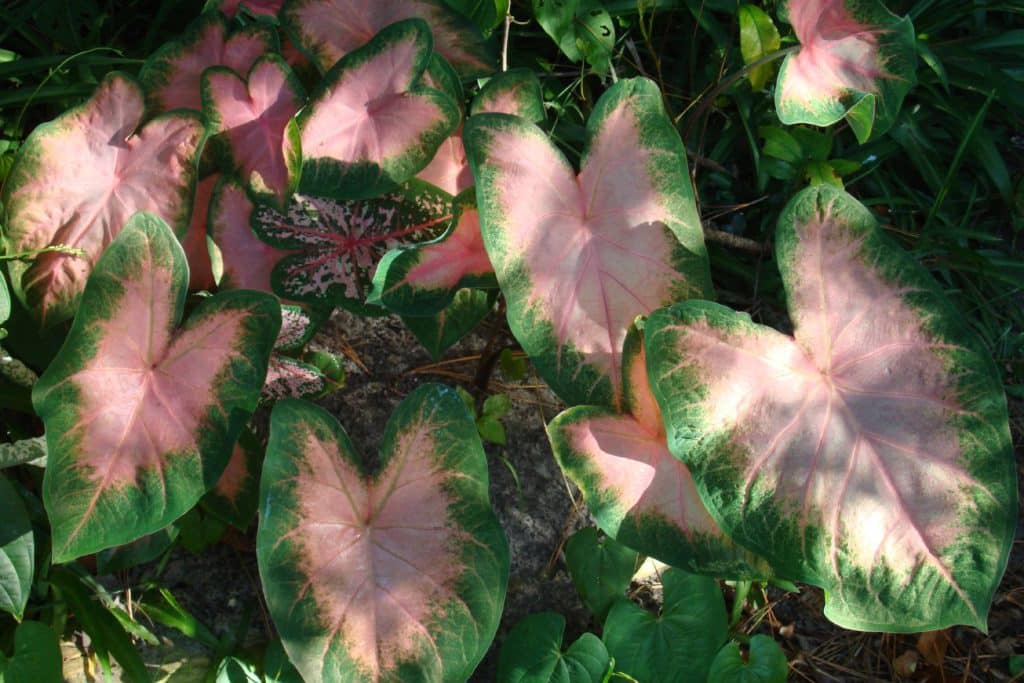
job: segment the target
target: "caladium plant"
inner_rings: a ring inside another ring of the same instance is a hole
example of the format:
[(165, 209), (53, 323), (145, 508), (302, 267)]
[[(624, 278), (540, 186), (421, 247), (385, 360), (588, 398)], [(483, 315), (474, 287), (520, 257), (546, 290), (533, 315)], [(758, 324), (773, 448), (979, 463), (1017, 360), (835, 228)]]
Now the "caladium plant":
[(690, 467), (703, 500), (733, 539), (767, 558), (781, 576), (826, 587), (826, 617), (853, 629), (907, 631), (936, 629), (959, 623), (985, 628), (988, 608), (1007, 559), (1015, 528), (1016, 478), (1004, 395), (995, 366), (928, 274), (879, 231), (870, 212), (843, 191), (819, 184), (798, 194), (780, 216), (777, 255), (795, 328), (793, 338), (752, 322), (748, 316), (708, 302), (684, 302), (651, 315), (645, 328), (648, 372), (666, 423), (669, 448)]
[(605, 533), (630, 548), (687, 571), (722, 578), (767, 578), (772, 571), (764, 560), (736, 545), (721, 529), (702, 502), (688, 468), (670, 453), (661, 414), (649, 385), (641, 333), (635, 325), (629, 329), (622, 351), (622, 413), (600, 406), (575, 406), (561, 413), (547, 426), (555, 458), (569, 479), (580, 488), (589, 509)]
[(288, 397), (297, 398), (318, 397), (330, 390), (332, 383), (317, 367), (287, 354), (301, 350), (310, 340), (327, 317), (323, 311), (312, 310), (292, 305), (283, 305), (282, 310), (282, 324), (269, 363), (266, 380), (261, 391), (261, 399), (266, 402)]
[(422, 76), (431, 62), (432, 44), (430, 29), (421, 19), (406, 19), (384, 28), (364, 46), (340, 59), (325, 75), (322, 84), (298, 117), (303, 161), (299, 188), (304, 192), (341, 198), (364, 198), (376, 196), (406, 181), (427, 165), (442, 142), (457, 126), (461, 115), (457, 104), (447, 93), (421, 84)]
[(235, 440), (255, 406), (273, 341), (280, 325), (280, 305), (273, 296), (253, 291), (226, 292), (203, 301), (180, 329), (189, 273), (182, 248), (168, 226), (153, 214), (136, 213), (100, 259), (87, 284), (82, 303), (63, 348), (32, 390), (33, 403), (45, 426), (49, 458), (44, 481), (44, 502), (53, 531), (53, 557), (57, 563), (129, 541), (160, 529), (190, 509), (216, 483), (228, 461)]
[(405, 19), (417, 18), (429, 25), (436, 50), (465, 78), (485, 75), (495, 70), (496, 58), (476, 27), (440, 0), (291, 0), (286, 2), (281, 14), (282, 23), (300, 46), (309, 53), (322, 70), (328, 70), (342, 57), (362, 47), (387, 26)]
[(909, 18), (899, 18), (889, 12), (879, 0), (789, 0), (783, 8), (800, 42), (800, 50), (786, 57), (780, 70), (775, 93), (776, 107), (779, 118), (785, 124), (804, 123), (826, 126), (846, 118), (859, 141), (864, 142), (885, 132), (891, 127), (904, 97), (915, 82), (915, 35)]
[(88, 101), (34, 130), (22, 146), (3, 187), (3, 202), (7, 215), (4, 244), (7, 253), (20, 253), (61, 244), (81, 251), (73, 253), (65, 250), (42, 253), (32, 261), (10, 260), (9, 269), (13, 289), (25, 305), (49, 325), (72, 317), (92, 266), (135, 211), (154, 212), (183, 234), (189, 220), (197, 154), (205, 132), (199, 116), (177, 111), (154, 118), (140, 128), (145, 115), (143, 92), (135, 80), (117, 72), (108, 74)]
[(423, 385), (408, 396), (396, 410), (386, 428), (378, 467), (370, 468), (333, 417), (321, 408), (292, 399), (275, 405), (261, 486), (258, 558), (267, 604), (290, 658), (306, 681), (465, 681), (485, 652), (494, 634), (503, 603), (509, 563), (507, 543), (489, 504), (487, 462), (473, 421), (457, 392), (439, 385)]
[(256, 205), (251, 214), (251, 227), (258, 237), (273, 247), (295, 251), (276, 264), (271, 275), (273, 290), (286, 299), (366, 311), (365, 302), (377, 263), (386, 251), (399, 245), (432, 239), (445, 230), (454, 217), (451, 199), (447, 194), (419, 181), (411, 181), (397, 191), (369, 200), (339, 200), (301, 194), (292, 195), (285, 214), (268, 205)]
[(622, 397), (620, 350), (627, 331), (635, 317), (685, 297), (712, 297), (709, 268), (682, 142), (662, 106), (661, 94), (654, 82), (638, 78), (616, 82), (598, 101), (588, 123), (586, 146), (579, 175), (541, 129), (521, 118), (499, 114), (481, 114), (467, 119), (464, 137), (474, 175), (484, 243), (507, 301), (509, 326), (547, 383), (568, 403), (620, 406)]

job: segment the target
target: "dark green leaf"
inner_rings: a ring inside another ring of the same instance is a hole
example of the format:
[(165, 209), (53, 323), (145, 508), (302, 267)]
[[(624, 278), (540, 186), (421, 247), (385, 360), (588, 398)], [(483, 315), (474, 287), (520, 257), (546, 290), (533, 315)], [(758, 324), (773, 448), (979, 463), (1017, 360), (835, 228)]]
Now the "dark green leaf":
[(712, 663), (707, 679), (716, 683), (785, 683), (787, 679), (788, 665), (785, 654), (773, 639), (764, 635), (756, 635), (751, 639), (748, 656), (745, 661), (736, 642), (732, 642), (727, 644), (720, 650)]
[(567, 542), (565, 548), (566, 563), (574, 584), (583, 602), (597, 618), (603, 620), (614, 601), (623, 597), (638, 564), (638, 553), (600, 533), (594, 526), (577, 531)]
[(601, 683), (610, 669), (611, 661), (604, 645), (594, 634), (584, 633), (566, 652), (561, 651), (565, 622), (563, 615), (552, 612), (545, 612), (526, 617), (516, 625), (508, 635), (499, 656), (498, 671), (498, 683)]
[(56, 634), (47, 625), (34, 621), (26, 621), (18, 625), (14, 637), (14, 655), (5, 661), (3, 655), (0, 655), (0, 680), (4, 683), (59, 683), (63, 680), (62, 671), (62, 657), (58, 640)]
[(0, 476), (0, 555), (0, 609), (10, 613), (20, 620), (23, 615), (31, 587), (34, 569), (34, 538), (31, 523), (21, 498), (14, 486), (4, 477)]

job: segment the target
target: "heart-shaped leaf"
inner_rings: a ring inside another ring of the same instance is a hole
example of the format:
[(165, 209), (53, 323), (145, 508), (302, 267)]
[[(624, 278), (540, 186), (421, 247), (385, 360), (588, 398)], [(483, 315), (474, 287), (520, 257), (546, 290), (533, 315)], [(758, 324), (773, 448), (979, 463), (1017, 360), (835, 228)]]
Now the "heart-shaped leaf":
[(533, 0), (534, 14), (544, 31), (554, 40), (565, 55), (575, 62), (585, 59), (597, 73), (605, 73), (609, 70), (610, 60), (615, 39), (614, 23), (600, 0)]
[(775, 93), (776, 107), (780, 120), (787, 124), (804, 123), (825, 126), (847, 117), (859, 141), (864, 142), (885, 132), (891, 127), (905, 95), (915, 82), (915, 34), (909, 18), (901, 19), (890, 13), (879, 0), (788, 0), (785, 8), (801, 46), (798, 52), (787, 56), (780, 70)]
[(295, 301), (346, 306), (360, 310), (369, 290), (377, 263), (388, 250), (400, 245), (433, 239), (446, 228), (454, 217), (450, 196), (424, 183), (412, 180), (395, 192), (370, 200), (338, 200), (298, 194), (291, 197), (286, 213), (280, 213), (272, 206), (258, 205), (252, 213), (251, 225), (258, 237), (274, 247), (297, 251), (279, 260), (271, 276), (274, 291), (281, 296)]
[(457, 105), (446, 93), (421, 85), (420, 80), (432, 57), (430, 28), (421, 19), (408, 19), (387, 27), (363, 47), (345, 56), (326, 74), (322, 85), (298, 117), (303, 161), (300, 184), (301, 192), (341, 198), (362, 198), (373, 197), (406, 181), (427, 165), (444, 139), (457, 127), (461, 115)]
[(522, 68), (515, 68), (495, 74), (484, 85), (474, 99), (471, 106), (471, 114), (494, 113), (503, 113), (518, 116), (535, 123), (543, 121), (546, 117), (540, 83), (534, 70)]
[(751, 638), (748, 656), (744, 658), (737, 643), (728, 643), (718, 653), (712, 663), (706, 680), (718, 683), (787, 683), (788, 664), (785, 654), (776, 642), (770, 637), (759, 634)]
[(560, 614), (552, 612), (545, 612), (525, 617), (508, 633), (499, 657), (497, 683), (602, 683), (611, 666), (611, 661), (607, 650), (601, 640), (591, 633), (585, 633), (563, 653), (562, 644), (566, 619)]
[(766, 557), (783, 576), (826, 588), (825, 615), (840, 625), (856, 629), (909, 631), (937, 629), (960, 623), (985, 628), (987, 608), (1006, 564), (1015, 526), (1016, 481), (1005, 399), (996, 367), (928, 273), (877, 230), (873, 216), (850, 195), (821, 184), (797, 194), (779, 219), (777, 254), (795, 328), (793, 338), (753, 323), (747, 316), (707, 302), (685, 302), (653, 314), (645, 327), (650, 378), (664, 415), (670, 450), (690, 467), (705, 502), (733, 539)]
[(423, 244), (415, 244), (388, 252), (381, 260), (375, 274), (370, 300), (398, 313), (412, 316), (435, 314), (451, 303), (457, 291), (467, 287), (493, 288), (497, 286), (492, 266), (483, 245), (475, 202), (470, 194), (460, 202), (462, 206), (457, 223), (434, 241)]
[(155, 111), (167, 111), (180, 108), (202, 111), (201, 75), (208, 68), (222, 64), (239, 74), (246, 74), (259, 57), (276, 49), (277, 39), (268, 27), (253, 24), (229, 36), (229, 27), (226, 19), (219, 11), (208, 11), (195, 20), (181, 36), (157, 49), (146, 61), (140, 72), (140, 78), (146, 90), (149, 106)]
[(488, 502), (486, 459), (472, 419), (456, 392), (437, 384), (418, 387), (398, 408), (386, 427), (378, 469), (369, 469), (334, 418), (321, 408), (296, 400), (281, 401), (274, 408), (261, 488), (258, 560), (268, 606), (289, 656), (307, 682), (408, 680), (465, 681), (485, 652), (495, 632), (503, 604), (509, 559), (505, 538)]
[(403, 322), (435, 360), (439, 360), (442, 354), (480, 324), (493, 309), (497, 291), (486, 291), (467, 288), (458, 291), (449, 305), (438, 314), (427, 316), (402, 316)]
[(304, 90), (282, 57), (271, 54), (258, 58), (244, 79), (227, 67), (214, 67), (206, 70), (202, 76), (204, 115), (210, 123), (212, 131), (220, 135), (216, 140), (222, 140), (226, 166), (237, 172), (258, 193), (269, 193), (279, 205), (296, 188), (301, 165), (297, 127), (291, 120), (304, 102)]
[(670, 453), (660, 411), (648, 383), (645, 353), (640, 332), (631, 326), (622, 350), (623, 413), (596, 406), (575, 406), (561, 413), (547, 426), (553, 452), (565, 475), (580, 488), (589, 509), (604, 532), (636, 551), (694, 573), (730, 578), (771, 576), (771, 571), (764, 561), (734, 544), (706, 510), (688, 468)]
[(0, 532), (0, 609), (12, 614), (20, 621), (23, 615), (32, 585), (35, 546), (32, 525), (22, 500), (14, 486), (4, 477), (0, 475), (0, 519), (4, 520)]
[(575, 533), (565, 544), (565, 562), (581, 600), (598, 620), (604, 620), (612, 603), (624, 596), (638, 565), (638, 553), (606, 536), (600, 536), (596, 527), (587, 527)]
[(424, 20), (431, 30), (435, 48), (465, 79), (485, 75), (496, 69), (496, 58), (480, 33), (471, 23), (446, 6), (442, 0), (288, 0), (282, 12), (281, 21), (304, 49), (310, 53), (323, 70), (329, 69), (341, 58), (366, 44), (385, 27), (405, 19), (416, 18)]
[(251, 223), (254, 205), (245, 189), (236, 179), (226, 176), (217, 184), (211, 202), (208, 226), (209, 234), (215, 245), (214, 274), (221, 289), (252, 289), (272, 293), (271, 274), (275, 265), (292, 251), (273, 247), (259, 239), (253, 231)]
[(660, 614), (656, 615), (623, 598), (612, 606), (604, 625), (603, 640), (615, 662), (616, 668), (645, 683), (705, 683), (711, 663), (727, 636), (727, 616), (722, 593), (714, 579), (685, 573), (677, 569), (670, 569), (661, 574), (664, 596)]
[(88, 101), (33, 131), (20, 150), (2, 191), (7, 218), (4, 241), (7, 253), (20, 253), (59, 244), (82, 250), (83, 256), (59, 251), (42, 254), (31, 261), (9, 261), (12, 286), (21, 300), (49, 325), (72, 317), (92, 266), (129, 219), (137, 210), (154, 212), (183, 234), (189, 218), (197, 152), (205, 130), (199, 117), (178, 111), (151, 120), (139, 130), (144, 114), (143, 92), (127, 75), (109, 73)]
[(630, 79), (617, 82), (599, 100), (588, 124), (586, 149), (579, 176), (541, 129), (520, 118), (497, 114), (482, 114), (468, 118), (464, 136), (477, 187), (482, 237), (508, 304), (508, 324), (546, 382), (569, 404), (620, 405), (622, 390), (619, 352), (633, 318), (685, 297), (712, 296), (709, 269), (682, 142), (663, 109), (660, 90), (648, 79)]
[(145, 213), (135, 215), (96, 265), (64, 346), (33, 389), (33, 403), (46, 428), (49, 461), (44, 480), (44, 501), (53, 531), (53, 561), (62, 562), (158, 531), (188, 510), (216, 482), (227, 463), (233, 443), (256, 404), (274, 337), (280, 325), (280, 305), (274, 297), (253, 291), (227, 292), (205, 300), (179, 330), (189, 276), (184, 254), (175, 236), (161, 219)]

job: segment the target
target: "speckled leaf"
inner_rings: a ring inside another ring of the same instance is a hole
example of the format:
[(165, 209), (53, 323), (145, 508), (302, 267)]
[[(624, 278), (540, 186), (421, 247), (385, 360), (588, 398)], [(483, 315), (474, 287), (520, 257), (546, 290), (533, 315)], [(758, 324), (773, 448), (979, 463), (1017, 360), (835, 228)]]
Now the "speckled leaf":
[(285, 352), (297, 351), (307, 344), (330, 314), (326, 311), (318, 309), (310, 309), (294, 305), (282, 305), (281, 315), (282, 322), (280, 331), (274, 345), (274, 351)]
[(416, 244), (390, 251), (382, 259), (375, 274), (370, 300), (400, 314), (418, 316), (435, 314), (447, 307), (460, 289), (468, 287), (496, 288), (497, 284), (491, 264), (483, 245), (475, 203), (471, 195), (464, 198), (457, 223), (435, 240), (424, 244)]
[(216, 482), (227, 463), (232, 445), (256, 403), (271, 346), (280, 324), (280, 306), (275, 298), (259, 292), (227, 292), (203, 301), (181, 329), (177, 327), (184, 308), (188, 274), (183, 251), (170, 229), (153, 214), (136, 214), (97, 263), (64, 346), (33, 389), (33, 403), (46, 428), (49, 461), (44, 480), (44, 501), (53, 531), (53, 558), (56, 563), (127, 542), (162, 528), (192, 507)]
[(642, 553), (687, 571), (721, 578), (766, 577), (772, 573), (764, 561), (734, 544), (722, 531), (701, 500), (689, 469), (669, 452), (661, 414), (648, 383), (642, 337), (636, 327), (631, 327), (621, 352), (624, 394), (622, 414), (597, 406), (575, 406), (561, 413), (547, 426), (553, 452), (565, 475), (579, 487), (589, 508), (602, 530), (614, 539)]
[(21, 498), (13, 485), (4, 476), (0, 476), (0, 519), (4, 520), (0, 534), (0, 609), (11, 614), (19, 621), (23, 618), (25, 608), (31, 589), (34, 570), (34, 556), (35, 548), (32, 524)]
[(552, 611), (526, 616), (508, 633), (501, 650), (498, 663), (497, 683), (602, 683), (611, 666), (611, 661), (606, 648), (599, 638), (591, 633), (585, 633), (566, 650), (561, 650), (565, 628), (565, 617)]
[(420, 84), (420, 78), (431, 59), (431, 36), (429, 28), (421, 19), (408, 19), (387, 27), (363, 47), (345, 56), (326, 74), (322, 85), (298, 117), (303, 160), (300, 185), (301, 192), (340, 198), (362, 198), (373, 197), (406, 181), (428, 164), (442, 142), (457, 126), (461, 115), (458, 106), (447, 94)]
[(227, 19), (219, 11), (208, 11), (195, 20), (179, 38), (160, 47), (147, 59), (140, 72), (140, 78), (146, 90), (149, 106), (155, 111), (166, 111), (181, 108), (202, 111), (201, 75), (207, 68), (222, 65), (239, 74), (246, 74), (259, 57), (276, 49), (276, 38), (269, 28), (254, 24), (230, 36)]
[(220, 173), (213, 173), (197, 183), (191, 218), (186, 233), (181, 242), (189, 268), (189, 290), (212, 290), (216, 284), (212, 270), (207, 225), (208, 227), (209, 209), (214, 191), (221, 178)]
[(259, 238), (278, 248), (296, 250), (294, 254), (282, 258), (274, 268), (271, 276), (274, 292), (291, 300), (334, 305), (361, 307), (366, 298), (377, 263), (387, 251), (400, 245), (433, 239), (446, 228), (453, 217), (450, 197), (424, 183), (413, 181), (393, 193), (369, 200), (340, 200), (294, 194), (285, 214), (272, 207), (260, 205), (253, 210), (251, 226)]
[(439, 385), (424, 385), (415, 390), (396, 410), (386, 427), (378, 468), (370, 470), (333, 416), (317, 406), (292, 399), (275, 405), (261, 487), (260, 523), (257, 555), (268, 607), (289, 656), (307, 682), (465, 681), (488, 648), (502, 611), (509, 561), (505, 537), (489, 505), (486, 460), (473, 420), (455, 391)]
[(482, 322), (493, 309), (497, 293), (467, 288), (457, 292), (449, 305), (439, 313), (427, 316), (402, 316), (403, 322), (435, 360), (439, 359), (446, 350), (455, 344)]
[(258, 503), (259, 483), (264, 451), (258, 439), (247, 425), (240, 433), (227, 464), (216, 484), (202, 499), (203, 508), (215, 516), (242, 530), (246, 530), (255, 516)]
[(600, 98), (590, 118), (582, 170), (578, 175), (541, 129), (520, 118), (497, 114), (481, 114), (468, 118), (464, 138), (474, 174), (484, 243), (507, 301), (509, 326), (547, 383), (569, 404), (620, 405), (622, 391), (619, 353), (627, 330), (637, 316), (689, 296), (711, 297), (709, 266), (682, 143), (662, 107), (660, 90), (646, 79), (620, 80)]
[(272, 293), (271, 273), (276, 263), (292, 252), (276, 248), (260, 240), (253, 231), (250, 224), (254, 206), (246, 191), (236, 179), (226, 177), (216, 186), (212, 200), (208, 227), (215, 251), (214, 274), (221, 289), (252, 289)]
[(860, 142), (885, 133), (892, 125), (905, 95), (915, 82), (915, 36), (909, 17), (901, 19), (890, 13), (879, 0), (788, 0), (785, 9), (801, 45), (798, 52), (787, 56), (780, 70), (775, 92), (776, 107), (780, 120), (785, 124), (808, 123), (823, 126), (834, 124), (855, 108), (856, 119), (850, 122)]
[(987, 608), (1006, 563), (1014, 532), (1016, 480), (1004, 393), (993, 361), (927, 273), (878, 230), (871, 213), (843, 191), (820, 184), (798, 194), (782, 213), (777, 234), (777, 254), (795, 329), (793, 338), (751, 322), (750, 317), (707, 302), (684, 302), (651, 315), (645, 328), (649, 375), (666, 423), (669, 448), (691, 468), (702, 497), (725, 530), (738, 542), (765, 556), (786, 577), (826, 588), (825, 615), (845, 628), (918, 632), (964, 623), (985, 629)]
[(261, 402), (268, 403), (287, 398), (317, 398), (329, 390), (330, 384), (318, 368), (295, 358), (281, 354), (275, 354), (271, 356), (267, 374), (267, 378), (261, 391)]
[(92, 266), (135, 211), (151, 211), (167, 221), (178, 232), (183, 233), (189, 219), (197, 153), (204, 131), (200, 118), (180, 111), (155, 118), (139, 129), (145, 114), (142, 90), (125, 74), (109, 73), (86, 103), (35, 129), (24, 144), (2, 190), (7, 219), (3, 245), (10, 254), (61, 244), (84, 250), (85, 257), (53, 251), (29, 261), (9, 261), (12, 286), (20, 299), (49, 325), (72, 317)]
[(485, 75), (497, 69), (495, 56), (476, 27), (445, 5), (442, 0), (291, 0), (285, 4), (281, 21), (325, 71), (341, 58), (366, 44), (382, 29), (403, 19), (416, 18), (424, 20), (431, 30), (436, 50), (465, 78)]
[(248, 182), (255, 192), (271, 194), (278, 204), (283, 204), (285, 197), (296, 189), (301, 165), (297, 126), (289, 124), (304, 102), (304, 89), (281, 57), (272, 54), (259, 57), (244, 79), (227, 67), (212, 67), (202, 74), (204, 114), (224, 151), (228, 166)]

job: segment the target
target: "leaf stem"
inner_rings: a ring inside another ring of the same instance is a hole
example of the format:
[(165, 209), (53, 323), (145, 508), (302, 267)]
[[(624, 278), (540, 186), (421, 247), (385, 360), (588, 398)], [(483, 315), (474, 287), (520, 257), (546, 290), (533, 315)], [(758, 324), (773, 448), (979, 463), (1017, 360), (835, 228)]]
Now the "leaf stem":
[(44, 253), (57, 252), (81, 258), (86, 258), (86, 253), (83, 249), (63, 244), (57, 244), (38, 249), (25, 251), (13, 254), (0, 255), (0, 261), (32, 259)]

